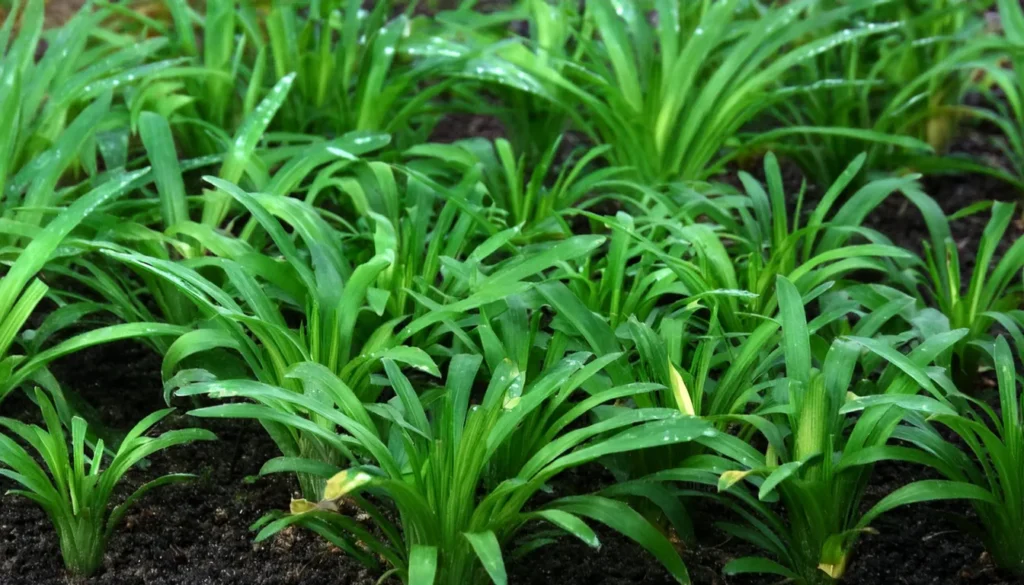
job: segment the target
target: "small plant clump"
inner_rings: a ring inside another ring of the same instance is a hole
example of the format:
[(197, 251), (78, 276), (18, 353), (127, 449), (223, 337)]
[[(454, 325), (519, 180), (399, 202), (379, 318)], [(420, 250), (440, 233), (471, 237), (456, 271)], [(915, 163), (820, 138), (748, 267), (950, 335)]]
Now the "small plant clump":
[[(257, 543), (308, 530), (363, 567), (374, 580), (409, 585), (507, 585), (520, 565), (573, 537), (602, 556), (609, 531), (635, 542), (677, 583), (691, 583), (684, 550), (700, 549), (709, 524), (745, 545), (720, 570), (726, 579), (753, 572), (805, 585), (839, 583), (859, 561), (857, 548), (887, 514), (914, 514), (930, 501), (958, 501), (1000, 572), (1024, 577), (1024, 438), (1019, 361), (1024, 358), (1024, 230), (1016, 200), (1024, 190), (1024, 8), (1015, 0), (915, 1), (577, 0), (440, 1), (276, 0), (90, 0), (63, 23), (53, 23), (42, 0), (14, 0), (0, 6), (0, 478), (5, 508), (29, 499), (46, 511), (68, 572), (86, 577), (101, 570), (111, 535), (132, 505), (154, 488), (193, 478), (186, 472), (148, 478), (150, 458), (175, 456), (171, 447), (214, 439), (220, 425), (267, 441), (247, 482), (285, 482), (294, 496), (247, 519)], [(174, 408), (139, 414), (132, 428), (108, 427), (99, 407), (125, 403), (120, 387), (81, 393), (88, 376), (61, 375), (59, 360), (106, 343), (138, 341), (159, 360), (153, 399), (183, 408), (190, 427), (147, 436)], [(882, 486), (876, 468), (913, 470)]]
[[(143, 435), (174, 410), (168, 409), (154, 412), (131, 429), (118, 446), (104, 469), (103, 459), (108, 454), (102, 439), (91, 440), (86, 420), (76, 416), (72, 419), (70, 449), (64, 429), (55, 409), (43, 391), (36, 390), (35, 395), (45, 422), (45, 429), (0, 416), (0, 427), (33, 448), (44, 463), (45, 469), (9, 434), (0, 434), (0, 474), (20, 484), (20, 488), (11, 490), (7, 494), (28, 498), (44, 509), (58, 534), (61, 553), (69, 572), (87, 577), (100, 567), (109, 537), (133, 504), (154, 488), (192, 479), (192, 474), (170, 474), (143, 484), (110, 511), (109, 504), (118, 485), (126, 473), (144, 459), (165, 449), (197, 440), (216, 440), (215, 434), (203, 429), (184, 429), (168, 431), (154, 439)], [(86, 444), (92, 444), (92, 455), (86, 452)]]

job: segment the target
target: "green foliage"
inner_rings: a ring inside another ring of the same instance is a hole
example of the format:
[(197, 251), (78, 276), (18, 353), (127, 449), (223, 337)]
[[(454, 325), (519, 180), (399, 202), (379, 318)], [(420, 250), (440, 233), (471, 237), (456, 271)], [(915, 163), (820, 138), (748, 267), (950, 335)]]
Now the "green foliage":
[[(147, 97), (155, 102), (154, 110), (171, 120), (184, 148), (193, 155), (219, 153), (234, 133), (244, 127), (244, 121), (257, 113), (263, 126), (286, 133), (335, 137), (354, 131), (379, 131), (393, 134), (397, 143), (406, 146), (426, 140), (436, 120), (436, 97), (448, 88), (447, 74), (460, 59), (441, 53), (417, 55), (421, 35), (430, 35), (424, 24), (404, 14), (395, 15), (395, 2), (379, 1), (367, 12), (359, 0), (334, 0), (310, 2), (272, 2), (263, 7), (220, 0), (206, 2), (205, 12), (198, 13), (184, 0), (167, 0), (163, 3), (171, 21), (157, 22), (130, 13), (125, 16), (143, 33), (154, 29), (166, 39), (162, 56), (191, 61), (192, 67), (177, 79), (147, 86)], [(257, 104), (278, 94), (284, 109), (259, 112)], [(279, 90), (283, 83), (295, 86), (286, 96)]]
[(977, 61), (995, 52), (1000, 42), (987, 34), (983, 11), (992, 1), (914, 1), (877, 3), (849, 21), (838, 23), (836, 29), (851, 26), (858, 17), (877, 23), (896, 23), (880, 35), (865, 37), (808, 60), (793, 71), (788, 83), (790, 96), (772, 108), (781, 126), (754, 139), (778, 142), (777, 149), (796, 161), (808, 176), (821, 185), (835, 181), (848, 161), (867, 150), (867, 168), (875, 172), (894, 171), (903, 168), (944, 171), (956, 168), (977, 170), (982, 166), (962, 158), (943, 157), (947, 149), (968, 109), (961, 106), (964, 95), (975, 87), (971, 77)]
[[(1009, 0), (997, 0), (998, 11), (1004, 34), (1000, 52), (976, 64), (985, 78), (979, 82), (979, 86), (988, 98), (986, 107), (971, 107), (968, 111), (975, 117), (996, 126), (1003, 137), (995, 143), (1006, 160), (1006, 164), (990, 168), (989, 172), (1011, 183), (1019, 190), (1024, 188), (1024, 123), (1024, 105), (1022, 101), (1024, 92), (1024, 8)], [(1006, 67), (1008, 60), (1010, 67)]]
[[(1004, 243), (1017, 211), (1010, 203), (975, 203), (948, 218), (922, 188), (917, 172), (980, 171), (1020, 184), (1020, 99), (1024, 14), (1016, 2), (999, 2), (1005, 35), (989, 34), (986, 0), (972, 1), (524, 0), (487, 13), (472, 0), (433, 15), (419, 3), (313, 0), (250, 2), (165, 0), (144, 6), (92, 2), (64, 26), (44, 29), (42, 1), (15, 2), (0, 36), (0, 155), (0, 399), (32, 382), (46, 428), (0, 418), (3, 473), (51, 515), (69, 568), (83, 574), (97, 569), (108, 534), (141, 492), (182, 477), (160, 478), (108, 513), (112, 489), (133, 465), (159, 448), (213, 436), (199, 429), (142, 437), (168, 410), (148, 416), (121, 444), (75, 415), (83, 397), (66, 395), (46, 368), (52, 360), (97, 343), (135, 337), (161, 353), (165, 400), (188, 399), (195, 416), (256, 419), (281, 451), (261, 472), (296, 474), (303, 498), (256, 523), (260, 541), (296, 525), (313, 530), (377, 573), (412, 585), (508, 582), (505, 561), (554, 542), (562, 531), (598, 547), (592, 520), (609, 526), (646, 547), (682, 583), (688, 578), (672, 540), (696, 541), (693, 497), (713, 497), (728, 509), (724, 530), (763, 549), (765, 557), (736, 559), (728, 573), (766, 572), (800, 583), (827, 583), (843, 577), (858, 539), (881, 513), (906, 504), (944, 498), (971, 499), (998, 562), (1020, 572), (1020, 401), (1006, 335), (1024, 348), (1021, 302), (1024, 240)], [(897, 192), (921, 211), (931, 235), (921, 258), (867, 226)], [(942, 155), (959, 126), (967, 120), (992, 125), (1005, 137), (1007, 169)], [(947, 478), (913, 482), (865, 507), (873, 466), (887, 460), (929, 465)], [(559, 473), (598, 462), (616, 478), (593, 495), (562, 494)], [(950, 222), (992, 209), (973, 263), (952, 239)], [(742, 169), (767, 146), (801, 165), (809, 182), (789, 190), (775, 154), (763, 155), (764, 182)], [(450, 113), (498, 118), (508, 137), (450, 137), (465, 118)], [(973, 393), (991, 355), (1000, 389), (998, 409)], [(962, 103), (976, 87), (993, 103), (984, 107)], [(937, 424), (959, 436), (957, 447), (944, 441)]]
[[(570, 34), (552, 34), (553, 41), (566, 43), (571, 36), (578, 50), (551, 48), (552, 40), (542, 39), (536, 54), (513, 50), (498, 54), (534, 77), (545, 90), (541, 94), (564, 106), (579, 130), (596, 143), (610, 145), (608, 159), (615, 165), (633, 168), (638, 177), (650, 182), (705, 178), (721, 171), (731, 156), (722, 157), (722, 148), (735, 147), (734, 135), (758, 114), (789, 94), (775, 84), (785, 72), (839, 45), (884, 31), (888, 26), (852, 26), (798, 45), (796, 41), (848, 19), (872, 2), (857, 2), (832, 10), (812, 11), (813, 0), (793, 2), (783, 6), (763, 9), (763, 14), (736, 0), (715, 3), (667, 1), (637, 4), (590, 0), (578, 28)], [(495, 77), (493, 66), (481, 75)], [(572, 63), (559, 63), (572, 53)], [(537, 23), (536, 31), (552, 30)], [(516, 74), (502, 69), (504, 76)], [(546, 13), (539, 8), (537, 18)]]
[[(864, 511), (861, 505), (874, 463), (891, 459), (919, 460), (925, 454), (889, 443), (906, 412), (956, 416), (947, 399), (959, 394), (942, 372), (928, 371), (931, 361), (965, 334), (962, 330), (929, 339), (905, 355), (880, 340), (855, 335), (835, 340), (823, 356), (817, 351), (795, 285), (780, 277), (778, 281), (785, 375), (767, 394), (761, 407), (753, 414), (735, 417), (763, 436), (768, 446), (764, 454), (734, 437), (722, 435), (709, 445), (740, 465), (720, 474), (718, 488), (736, 498), (731, 506), (745, 522), (722, 524), (724, 530), (765, 550), (774, 558), (740, 558), (726, 565), (725, 573), (769, 572), (800, 583), (828, 583), (843, 576), (856, 541), (876, 517), (895, 507), (935, 499), (964, 498), (991, 502), (989, 494), (967, 482), (923, 480), (903, 486)], [(876, 381), (869, 379), (877, 372), (861, 357), (864, 350), (884, 358)], [(695, 465), (711, 472), (731, 464), (713, 459)], [(693, 469), (654, 475), (667, 479), (688, 479)], [(740, 483), (747, 482), (758, 488), (755, 496)], [(920, 388), (932, 396), (917, 395)], [(781, 511), (769, 504), (778, 501)], [(850, 393), (856, 387), (861, 396)]]
[(337, 0), (313, 3), (308, 14), (287, 3), (276, 4), (268, 14), (267, 31), (275, 75), (279, 78), (292, 71), (297, 72), (297, 103), (290, 104), (288, 115), (299, 119), (281, 121), (289, 128), (340, 134), (353, 130), (380, 131), (393, 134), (400, 146), (422, 142), (427, 138), (436, 119), (434, 99), (451, 85), (443, 77), (451, 67), (450, 58), (436, 55), (421, 58), (406, 46), (409, 36), (418, 35), (419, 24), (404, 14), (393, 18), (394, 2), (375, 2), (372, 10), (364, 13), (360, 0)]
[[(197, 307), (206, 324), (180, 337), (165, 351), (163, 378), (170, 379), (188, 361), (221, 377), (247, 372), (263, 383), (301, 392), (301, 385), (287, 376), (290, 368), (305, 361), (320, 364), (351, 387), (360, 400), (373, 402), (382, 390), (371, 381), (384, 359), (398, 361), (439, 377), (435, 362), (424, 349), (446, 341), (450, 327), (446, 321), (529, 286), (529, 281), (558, 264), (591, 252), (603, 238), (580, 236), (498, 260), (493, 266), (483, 264), (512, 238), (514, 230), (502, 231), (481, 242), (471, 253), (464, 246), (469, 242), (435, 237), (429, 242), (409, 241), (406, 236), (424, 235), (407, 221), (420, 221), (414, 216), (396, 218), (397, 226), (387, 216), (373, 212), (375, 254), (367, 259), (349, 258), (343, 236), (310, 205), (292, 198), (247, 193), (226, 182), (210, 178), (211, 182), (245, 207), (285, 261), (279, 262), (241, 241), (209, 234), (208, 247), (220, 256), (176, 262), (131, 252), (108, 250), (107, 255), (168, 282)], [(271, 431), (282, 452), (290, 453), (292, 443)], [(314, 482), (304, 486), (304, 493), (317, 494), (320, 488)], [(441, 227), (456, 222), (453, 205)], [(474, 219), (465, 215), (456, 224), (471, 227)], [(430, 194), (422, 184), (414, 196), (427, 198)], [(320, 449), (298, 440), (298, 449)], [(410, 294), (417, 299), (417, 310), (406, 299)], [(181, 373), (187, 381), (194, 375), (190, 368)], [(436, 285), (442, 264), (448, 271)], [(431, 251), (423, 261), (423, 244)], [(441, 255), (443, 250), (456, 254), (456, 258)], [(404, 272), (419, 267), (424, 273)], [(238, 358), (225, 360), (225, 352)]]
[[(477, 173), (488, 198), (480, 204), (498, 214), (505, 224), (521, 230), (526, 241), (563, 238), (573, 233), (564, 214), (567, 210), (583, 208), (598, 198), (618, 198), (620, 193), (640, 190), (641, 186), (620, 180), (626, 169), (618, 168), (594, 168), (594, 161), (606, 151), (606, 147), (587, 149), (576, 160), (571, 156), (556, 168), (555, 161), (561, 151), (562, 138), (558, 138), (543, 154), (542, 159), (534, 165), (523, 155), (517, 156), (508, 140), (499, 139), (492, 143), (481, 139), (466, 140), (453, 145), (425, 144), (411, 148), (405, 153), (409, 157), (424, 157), (409, 166), (433, 174), (467, 176)], [(445, 168), (431, 165), (430, 161), (447, 163)]]
[[(160, 48), (160, 42), (146, 42), (125, 47), (123, 39), (114, 33), (95, 35), (95, 28), (109, 13), (85, 8), (60, 29), (43, 31), (43, 0), (31, 0), (23, 7), (19, 0), (0, 28), (0, 109), (5, 115), (0, 133), (0, 213), (4, 226), (1, 240), (6, 246), (31, 239), (46, 222), (46, 209), (64, 204), (103, 180), (91, 181), (68, 187), (68, 177), (97, 178), (102, 167), (113, 170), (126, 164), (129, 130), (124, 120), (126, 106), (120, 103), (137, 79), (164, 74), (175, 65), (170, 61), (145, 62)], [(46, 51), (37, 57), (37, 52), (44, 42)]]
[[(907, 191), (906, 194), (923, 214), (931, 240), (924, 242), (924, 268), (917, 279), (920, 294), (925, 305), (933, 305), (946, 318), (950, 329), (966, 329), (968, 334), (954, 347), (954, 374), (961, 386), (973, 380), (978, 370), (981, 351), (976, 344), (991, 341), (989, 331), (996, 322), (1019, 328), (1024, 324), (1018, 312), (1024, 290), (1021, 275), (1024, 270), (1024, 238), (1017, 238), (997, 262), (997, 248), (1003, 240), (1014, 214), (1015, 205), (1003, 202), (995, 202), (972, 263), (973, 267), (969, 276), (963, 272), (961, 255), (950, 228), (950, 221), (933, 199), (921, 192)], [(977, 212), (989, 206), (985, 204), (965, 209), (955, 215), (954, 219)]]
[[(217, 229), (222, 222), (232, 225), (245, 219), (245, 207), (237, 204), (232, 197), (214, 190), (202, 190), (202, 196), (188, 195), (189, 191), (201, 189), (192, 186), (187, 173), (210, 165), (210, 159), (192, 159), (178, 162), (168, 121), (155, 113), (143, 112), (139, 132), (154, 170), (135, 181), (136, 200), (92, 218), (92, 223), (103, 236), (103, 241), (80, 242), (87, 252), (99, 248), (141, 254), (165, 261), (182, 258), (192, 261), (208, 253), (224, 255), (240, 248), (247, 249), (246, 241), (258, 245), (265, 236), (258, 228), (258, 223), (249, 219), (239, 235), (243, 243), (234, 244)], [(200, 316), (193, 303), (171, 283), (139, 268), (126, 275), (123, 264), (84, 254), (75, 258), (71, 269), (57, 269), (61, 274), (82, 284), (104, 300), (101, 307), (124, 321), (162, 321), (184, 326), (196, 324)], [(263, 171), (251, 172), (247, 178), (269, 197), (282, 198), (303, 186), (312, 189), (319, 185), (335, 182), (335, 175), (344, 172), (363, 155), (387, 143), (386, 135), (356, 133), (332, 140), (312, 140), (295, 146), (281, 146), (257, 153), (251, 149), (241, 156), (250, 171), (272, 164), (277, 167), (272, 174)], [(150, 343), (161, 355), (167, 351), (169, 342), (155, 338)], [(250, 142), (253, 146), (263, 129), (248, 130), (254, 137)], [(225, 163), (221, 168), (221, 178), (231, 168)]]
[[(992, 355), (999, 392), (998, 412), (983, 401), (973, 400), (963, 404), (964, 416), (953, 414), (934, 414), (926, 420), (918, 419), (914, 427), (900, 429), (899, 438), (911, 443), (928, 453), (929, 457), (923, 461), (953, 481), (971, 484), (984, 493), (986, 497), (977, 499), (974, 504), (985, 538), (987, 549), (999, 566), (1017, 575), (1024, 574), (1024, 509), (1018, 496), (1024, 488), (1024, 435), (1022, 431), (1020, 382), (1015, 373), (1014, 358), (1004, 337), (996, 339)], [(942, 425), (954, 433), (965, 446), (965, 450), (945, 440), (934, 425)]]
[[(862, 225), (867, 216), (893, 193), (918, 189), (914, 176), (880, 179), (868, 183), (846, 196), (846, 190), (862, 169), (866, 156), (858, 156), (828, 188), (806, 217), (803, 186), (795, 198), (785, 193), (780, 167), (774, 155), (769, 152), (764, 161), (767, 190), (749, 174), (741, 171), (738, 175), (745, 192), (740, 198), (730, 194), (710, 199), (699, 194), (686, 194), (681, 207), (692, 217), (705, 213), (713, 216), (723, 229), (690, 228), (702, 235), (699, 247), (709, 288), (737, 289), (758, 295), (751, 308), (758, 315), (771, 314), (778, 304), (774, 289), (777, 276), (786, 276), (804, 296), (829, 282), (839, 282), (858, 271), (888, 272), (892, 268), (888, 260), (911, 258), (907, 251), (893, 245), (879, 233)], [(728, 316), (738, 311), (737, 299), (729, 298)]]
[[(109, 326), (76, 335), (42, 351), (33, 352), (29, 355), (12, 353), (12, 349), (22, 344), (36, 349), (43, 339), (28, 344), (18, 337), (30, 317), (47, 294), (49, 287), (37, 277), (66, 237), (91, 213), (105, 202), (123, 194), (131, 182), (141, 175), (142, 171), (112, 177), (81, 197), (53, 218), (42, 230), (31, 232), (34, 238), (24, 249), (19, 249), (17, 256), (0, 283), (0, 401), (24, 383), (33, 380), (51, 389), (56, 389), (55, 383), (37, 376), (46, 376), (45, 366), (55, 359), (90, 346), (119, 339), (148, 337), (179, 334), (184, 331), (172, 325), (143, 322)], [(66, 313), (53, 313), (41, 326), (41, 330), (57, 330), (66, 317)], [(64, 402), (58, 398), (61, 407)]]
[(145, 458), (167, 448), (198, 440), (216, 440), (215, 436), (207, 430), (187, 429), (169, 431), (153, 439), (143, 435), (174, 410), (157, 411), (140, 421), (123, 439), (107, 466), (103, 468), (104, 448), (102, 440), (96, 445), (91, 456), (86, 451), (87, 423), (77, 416), (71, 422), (71, 447), (69, 452), (67, 438), (56, 411), (43, 391), (37, 390), (34, 398), (41, 408), (45, 429), (0, 416), (0, 425), (35, 450), (45, 466), (45, 470), (19, 443), (5, 434), (0, 434), (0, 474), (22, 486), (7, 493), (30, 499), (43, 509), (56, 529), (65, 566), (74, 574), (88, 576), (100, 568), (108, 539), (131, 506), (152, 489), (192, 478), (188, 473), (167, 475), (143, 484), (111, 510), (107, 510), (115, 489), (125, 474)]
[[(468, 112), (492, 115), (501, 121), (515, 152), (519, 153), (531, 165), (543, 160), (544, 154), (569, 127), (570, 119), (577, 117), (569, 105), (572, 101), (570, 88), (560, 83), (558, 76), (567, 74), (579, 57), (583, 47), (572, 41), (583, 28), (584, 15), (575, 2), (550, 2), (546, 0), (526, 0), (485, 15), (463, 8), (445, 13), (438, 17), (468, 40), (464, 44), (443, 43), (439, 37), (433, 37), (427, 49), (468, 55), (468, 59), (457, 75), (464, 80), (477, 82), (472, 84), (465, 82), (451, 86), (453, 96)], [(527, 36), (511, 42), (509, 35), (518, 23), (528, 26)]]
[[(217, 252), (218, 256), (179, 261), (150, 257), (134, 252), (107, 250), (105, 254), (169, 282), (195, 305), (208, 325), (184, 335), (169, 348), (164, 360), (164, 378), (169, 378), (185, 358), (220, 347), (235, 352), (258, 380), (282, 386), (295, 386), (284, 381), (288, 366), (307, 361), (319, 362), (360, 390), (369, 389), (369, 363), (379, 359), (376, 353), (397, 345), (395, 329), (399, 321), (383, 318), (389, 294), (373, 286), (376, 280), (395, 260), (394, 250), (384, 249), (365, 262), (353, 266), (345, 256), (342, 235), (324, 220), (313, 207), (295, 199), (271, 195), (246, 193), (230, 183), (209, 177), (210, 183), (247, 208), (286, 262), (279, 262), (243, 241), (206, 232), (204, 241), (206, 247)], [(414, 362), (430, 370), (428, 357), (419, 349), (405, 348), (419, 356)], [(298, 329), (288, 325), (294, 311), (304, 316)], [(368, 322), (359, 325), (362, 312), (370, 313)], [(212, 280), (203, 273), (218, 273)], [(297, 243), (288, 230), (298, 237)]]
[(614, 218), (599, 218), (612, 232), (609, 252), (587, 267), (591, 270), (572, 281), (578, 296), (618, 328), (631, 314), (652, 325), (663, 315), (676, 317), (705, 332), (718, 321), (727, 333), (750, 333), (777, 310), (774, 282), (780, 274), (792, 280), (802, 295), (819, 295), (854, 275), (875, 272), (888, 275), (900, 283), (908, 279), (898, 270), (914, 256), (863, 224), (870, 212), (894, 192), (920, 191), (914, 176), (873, 180), (847, 196), (845, 191), (862, 167), (865, 157), (858, 157), (825, 193), (809, 215), (804, 213), (803, 190), (796, 196), (795, 211), (789, 212), (794, 197), (786, 195), (779, 165), (771, 153), (764, 159), (768, 190), (750, 175), (741, 171), (742, 194), (730, 188), (681, 188), (665, 196), (644, 189), (641, 207), (647, 209), (635, 217), (621, 212)]

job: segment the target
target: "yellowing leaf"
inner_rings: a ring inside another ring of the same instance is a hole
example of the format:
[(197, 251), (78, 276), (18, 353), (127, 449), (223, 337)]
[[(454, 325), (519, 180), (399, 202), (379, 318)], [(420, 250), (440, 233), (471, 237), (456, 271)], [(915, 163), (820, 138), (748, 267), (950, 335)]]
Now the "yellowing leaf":
[(719, 479), (718, 486), (719, 492), (727, 490), (753, 472), (753, 470), (740, 471), (736, 470), (723, 472)]
[(842, 579), (848, 564), (850, 550), (858, 536), (863, 533), (875, 533), (871, 528), (855, 528), (828, 537), (823, 545), (818, 569), (837, 580)]
[(823, 563), (818, 566), (819, 570), (823, 571), (830, 577), (834, 579), (839, 579), (843, 573), (843, 569), (840, 565), (832, 564), (827, 564)]
[(324, 493), (324, 500), (336, 500), (370, 482), (372, 477), (366, 473), (361, 471), (345, 470), (335, 475), (327, 482)]
[(695, 415), (696, 413), (688, 390), (681, 376), (673, 365), (669, 362), (669, 367), (672, 391), (676, 401), (677, 406), (682, 413), (688, 415)]
[(311, 511), (317, 508), (316, 504), (304, 499), (292, 499), (290, 505), (290, 514), (296, 515)]

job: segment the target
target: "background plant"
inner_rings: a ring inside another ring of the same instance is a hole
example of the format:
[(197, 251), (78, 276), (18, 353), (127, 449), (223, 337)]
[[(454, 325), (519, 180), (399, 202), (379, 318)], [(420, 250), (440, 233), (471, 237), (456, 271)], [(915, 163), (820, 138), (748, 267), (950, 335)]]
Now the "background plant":
[[(477, 172), (488, 199), (480, 205), (492, 208), (506, 225), (518, 227), (526, 241), (563, 238), (572, 233), (568, 218), (563, 215), (566, 210), (584, 208), (595, 200), (612, 199), (621, 200), (641, 188), (621, 179), (627, 169), (611, 167), (595, 168), (594, 162), (606, 151), (606, 147), (578, 149), (565, 160), (557, 161), (562, 151), (560, 137), (543, 152), (543, 158), (534, 164), (524, 155), (517, 154), (509, 141), (500, 138), (493, 142), (480, 139), (465, 140), (452, 145), (428, 144), (413, 147), (405, 153), (411, 157), (425, 157), (424, 161), (412, 161), (409, 166), (435, 175), (453, 174), (458, 177)], [(444, 161), (446, 168), (440, 168), (431, 161)]]
[[(1003, 32), (1003, 44), (995, 55), (978, 63), (979, 71), (984, 71), (984, 79), (978, 83), (987, 98), (985, 106), (969, 108), (974, 117), (994, 125), (1003, 136), (994, 142), (1005, 158), (1005, 162), (999, 166), (990, 165), (989, 172), (1021, 189), (1021, 178), (1024, 174), (1024, 135), (1021, 130), (1024, 117), (1021, 101), (1023, 87), (1021, 68), (1024, 45), (1024, 9), (1011, 1), (997, 0), (998, 11)], [(1008, 60), (1010, 67), (1006, 67)]]
[[(451, 86), (454, 106), (470, 114), (493, 116), (499, 120), (514, 150), (532, 166), (545, 159), (545, 154), (570, 127), (571, 120), (577, 116), (571, 105), (574, 100), (569, 88), (546, 82), (551, 76), (532, 76), (531, 71), (551, 69), (555, 77), (565, 75), (579, 58), (583, 47), (573, 42), (579, 31), (584, 29), (584, 15), (578, 3), (528, 0), (523, 2), (514, 2), (484, 16), (472, 9), (472, 2), (464, 2), (455, 10), (440, 14), (438, 18), (452, 33), (431, 37), (420, 51), (444, 51), (468, 56), (464, 66), (455, 74), (464, 82)], [(457, 44), (451, 41), (452, 36), (466, 41)]]
[(4, 226), (2, 240), (6, 246), (30, 239), (45, 222), (48, 208), (66, 205), (106, 178), (97, 178), (103, 168), (113, 171), (125, 166), (128, 156), (127, 94), (136, 81), (173, 73), (176, 63), (170, 60), (147, 62), (162, 45), (159, 41), (130, 44), (128, 39), (112, 32), (96, 33), (97, 26), (110, 13), (88, 7), (59, 29), (43, 30), (43, 1), (33, 0), (24, 5), (18, 1), (0, 28), (0, 83), (6, 88), (0, 96), (0, 106), (7, 120), (0, 132), (0, 213)]
[(577, 111), (578, 129), (596, 143), (612, 145), (607, 158), (615, 165), (632, 168), (638, 177), (650, 182), (705, 178), (721, 171), (730, 157), (721, 154), (742, 126), (786, 94), (777, 88), (775, 81), (791, 68), (837, 46), (887, 29), (880, 25), (851, 27), (797, 46), (794, 42), (860, 12), (869, 3), (857, 2), (833, 10), (813, 12), (811, 0), (765, 9), (762, 15), (736, 2), (704, 3), (667, 2), (654, 5), (657, 25), (651, 25), (641, 6), (596, 0), (586, 3), (586, 19), (573, 37), (579, 48), (576, 67), (550, 66), (543, 58), (528, 59), (515, 55), (505, 57), (550, 87), (562, 89), (572, 97), (563, 100), (571, 111)]
[[(438, 107), (435, 98), (449, 87), (444, 75), (458, 60), (443, 52), (423, 57), (405, 49), (410, 38), (418, 35), (421, 27), (394, 2), (378, 2), (367, 12), (358, 0), (336, 0), (320, 2), (248, 4), (239, 8), (229, 1), (212, 1), (199, 13), (184, 0), (166, 0), (166, 17), (156, 19), (128, 12), (125, 27), (157, 32), (167, 41), (165, 52), (169, 57), (187, 59), (194, 68), (171, 83), (147, 86), (148, 97), (167, 103), (159, 112), (171, 120), (182, 142), (193, 155), (217, 153), (261, 101), (273, 95), (275, 87), (286, 79), (294, 79), (295, 89), (288, 96), (287, 105), (270, 128), (283, 133), (337, 137), (353, 131), (380, 131), (392, 133), (397, 144), (406, 145), (422, 141), (430, 134)], [(403, 10), (411, 13), (412, 4)]]
[[(58, 386), (45, 372), (45, 366), (54, 359), (86, 347), (119, 339), (179, 334), (184, 331), (174, 326), (155, 323), (136, 323), (108, 326), (76, 335), (44, 350), (27, 355), (13, 354), (12, 349), (25, 343), (18, 338), (28, 320), (46, 296), (49, 288), (38, 276), (66, 236), (88, 215), (104, 202), (122, 194), (130, 182), (143, 173), (139, 171), (133, 174), (122, 175), (105, 182), (77, 200), (51, 220), (24, 249), (20, 250), (0, 284), (0, 396), (0, 401), (27, 381), (33, 380), (54, 392), (62, 413), (66, 415), (66, 404), (60, 396)], [(44, 321), (41, 329), (56, 328)]]
[(932, 304), (946, 318), (950, 329), (967, 329), (967, 335), (954, 347), (952, 368), (959, 385), (969, 390), (978, 369), (981, 351), (975, 344), (990, 341), (989, 331), (996, 322), (1019, 322), (1020, 317), (1014, 310), (1019, 307), (1022, 290), (1021, 274), (1024, 269), (1024, 238), (1018, 238), (997, 261), (996, 254), (1013, 217), (1015, 205), (1003, 202), (993, 202), (990, 219), (984, 229), (974, 260), (972, 271), (965, 285), (960, 252), (952, 236), (949, 221), (978, 211), (988, 205), (965, 209), (949, 219), (934, 200), (922, 192), (912, 190), (904, 192), (921, 212), (928, 227), (930, 239), (924, 243), (924, 268), (917, 280), (918, 292), (927, 306)]
[(850, 159), (865, 150), (868, 155), (867, 168), (874, 172), (905, 169), (934, 171), (984, 168), (976, 161), (945, 156), (960, 123), (970, 110), (962, 105), (966, 94), (975, 89), (975, 68), (978, 62), (998, 49), (998, 41), (988, 36), (984, 13), (991, 1), (974, 2), (881, 2), (836, 25), (836, 29), (850, 26), (859, 19), (899, 25), (880, 35), (861, 38), (809, 59), (792, 71), (787, 90), (792, 94), (771, 109), (781, 126), (756, 139), (780, 140), (777, 149), (796, 161), (807, 175), (820, 185), (834, 182)]

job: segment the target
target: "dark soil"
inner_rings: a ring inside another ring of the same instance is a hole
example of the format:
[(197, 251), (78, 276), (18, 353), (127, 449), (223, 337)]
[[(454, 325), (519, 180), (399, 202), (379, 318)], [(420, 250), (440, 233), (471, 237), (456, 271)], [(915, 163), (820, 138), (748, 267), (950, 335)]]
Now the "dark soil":
[[(973, 521), (974, 515), (969, 506), (962, 502), (953, 501), (924, 504), (897, 509), (875, 521), (872, 526), (878, 533), (862, 536), (846, 579), (847, 583), (908, 585), (947, 584), (1009, 585), (1022, 582), (996, 570), (979, 540), (963, 530), (965, 521)], [(910, 465), (896, 464), (881, 464), (874, 469), (874, 485), (869, 487), (865, 505), (870, 506), (898, 487), (920, 479), (937, 479)]]

